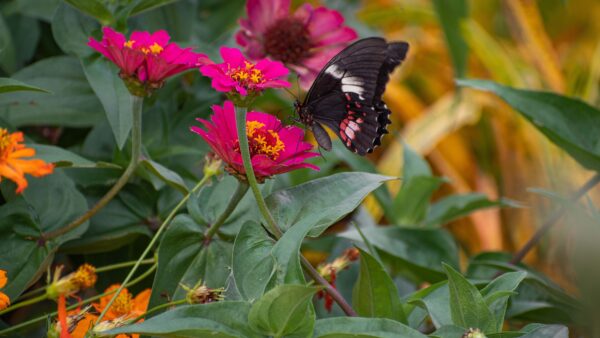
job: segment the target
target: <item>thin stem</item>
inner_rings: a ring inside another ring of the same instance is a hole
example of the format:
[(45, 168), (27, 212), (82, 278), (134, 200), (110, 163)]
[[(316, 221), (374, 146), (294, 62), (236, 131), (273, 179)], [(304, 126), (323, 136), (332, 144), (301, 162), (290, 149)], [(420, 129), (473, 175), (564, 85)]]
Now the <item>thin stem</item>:
[(91, 208), (85, 213), (67, 225), (61, 228), (43, 234), (42, 239), (49, 240), (58, 237), (78, 227), (88, 220), (111, 201), (126, 184), (137, 168), (140, 158), (141, 150), (142, 118), (143, 98), (134, 95), (132, 99), (133, 123), (132, 128), (132, 149), (130, 161), (126, 169), (118, 180), (104, 196)]
[(257, 182), (254, 171), (252, 166), (246, 129), (246, 123), (247, 107), (236, 107), (236, 124), (238, 133), (239, 145), (245, 171), (248, 182), (252, 190), (261, 213), (267, 222), (273, 235), (277, 238), (282, 237), (282, 232), (277, 226), (267, 207)]
[(187, 303), (187, 299), (182, 299), (180, 300), (171, 302), (159, 305), (147, 311), (136, 318), (132, 321), (132, 323), (136, 323), (137, 322), (141, 319), (145, 317), (162, 309)]
[(217, 232), (237, 206), (239, 202), (245, 195), (249, 187), (246, 183), (239, 181), (239, 183), (226, 208), (216, 221), (210, 227), (205, 234), (205, 241), (209, 241)]
[[(50, 316), (56, 316), (58, 312), (54, 310), (54, 312), (37, 317), (30, 320), (10, 327), (0, 331), (0, 336), (4, 335), (11, 332), (45, 320)], [(115, 293), (118, 290), (111, 290), (111, 291), (101, 294), (95, 296), (67, 307), (67, 310), (72, 310), (84, 305), (88, 304), (105, 296)], [(157, 268), (157, 264), (155, 264), (141, 275), (126, 285), (125, 287), (130, 287), (140, 282), (150, 275)]]
[(174, 208), (168, 216), (163, 222), (156, 233), (126, 277), (121, 285), (97, 319), (94, 325), (97, 325), (102, 319), (121, 291), (133, 275), (141, 263), (148, 254), (162, 233), (174, 217), (181, 207), (183, 207), (191, 195), (193, 194), (209, 180), (214, 175), (206, 174), (200, 181)]
[[(240, 150), (248, 182), (253, 192), (260, 211), (269, 226), (274, 237), (277, 239), (281, 238), (282, 233), (268, 209), (257, 182), (251, 162), (248, 141), (246, 131), (246, 120), (247, 108), (243, 107), (236, 107), (236, 123)], [(308, 274), (319, 284), (324, 287), (326, 292), (330, 295), (348, 316), (356, 316), (357, 314), (336, 289), (316, 271), (307, 259), (300, 254), (302, 265)]]
[[(510, 262), (512, 264), (519, 264), (521, 261), (534, 246), (536, 246), (541, 239), (563, 215), (567, 210), (567, 206), (563, 205), (558, 210), (557, 208), (530, 239), (513, 257)], [(600, 182), (600, 173), (597, 173), (591, 178), (580, 188), (571, 195), (570, 199), (571, 203), (576, 201), (583, 196), (596, 185)]]
[[(133, 266), (138, 261), (127, 261), (129, 262), (125, 262), (104, 266), (96, 269), (96, 273), (100, 273), (118, 269)], [(141, 261), (140, 264), (152, 264), (156, 261), (153, 257), (152, 259), (149, 259)]]
[(30, 291), (21, 295), (18, 299), (25, 299), (33, 296), (41, 292), (45, 292), (47, 285), (40, 287)]
[(0, 315), (13, 311), (19, 308), (34, 304), (47, 299), (48, 298), (47, 294), (43, 294), (38, 296), (18, 303), (14, 304), (11, 306), (1, 311), (0, 310)]

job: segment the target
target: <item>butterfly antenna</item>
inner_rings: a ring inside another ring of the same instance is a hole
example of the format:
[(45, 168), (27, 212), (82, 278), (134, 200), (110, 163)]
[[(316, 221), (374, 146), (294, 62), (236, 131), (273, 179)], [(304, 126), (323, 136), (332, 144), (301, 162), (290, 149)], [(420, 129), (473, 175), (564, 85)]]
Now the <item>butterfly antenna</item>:
[(296, 95), (288, 89), (287, 88), (283, 88), (294, 100), (298, 100), (298, 97), (300, 97)]

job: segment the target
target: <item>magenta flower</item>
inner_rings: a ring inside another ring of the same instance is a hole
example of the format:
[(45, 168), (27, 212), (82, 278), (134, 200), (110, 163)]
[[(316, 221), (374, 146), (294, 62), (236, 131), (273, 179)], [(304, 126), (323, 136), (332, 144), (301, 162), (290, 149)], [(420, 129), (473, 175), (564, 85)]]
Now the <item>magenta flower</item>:
[(134, 95), (144, 96), (148, 94), (154, 89), (161, 87), (165, 79), (169, 77), (189, 69), (198, 67), (210, 61), (206, 55), (192, 52), (191, 48), (180, 48), (176, 43), (169, 43), (170, 37), (166, 31), (160, 30), (154, 33), (136, 31), (131, 34), (130, 39), (126, 40), (125, 36), (109, 27), (104, 27), (102, 41), (97, 41), (90, 37), (88, 45), (103, 55), (120, 68), (120, 74)]
[(201, 67), (201, 73), (206, 76), (212, 78), (212, 86), (218, 91), (232, 93), (237, 93), (242, 96), (259, 93), (267, 88), (274, 88), (289, 87), (290, 83), (282, 79), (288, 75), (289, 71), (282, 63), (270, 61), (266, 59), (261, 60), (256, 64), (249, 62), (238, 49), (234, 48), (221, 47), (220, 52), (224, 62), (220, 64), (207, 64)]
[[(308, 168), (319, 170), (317, 166), (303, 161), (320, 155), (310, 151), (314, 146), (303, 141), (305, 132), (300, 128), (293, 126), (283, 126), (277, 118), (270, 114), (259, 112), (248, 112), (247, 117), (247, 131), (252, 165), (257, 179), (261, 183), (268, 177), (301, 168)], [(191, 127), (192, 131), (198, 134), (209, 144), (212, 149), (226, 164), (226, 170), (241, 179), (245, 179), (245, 172), (239, 146), (239, 140), (237, 136), (235, 110), (232, 101), (225, 101), (223, 107), (216, 105), (212, 107), (214, 112), (211, 121), (196, 119), (203, 124), (206, 130), (195, 126)]]
[(259, 59), (268, 56), (275, 60), (281, 61), (299, 74), (301, 87), (308, 89), (318, 73), (328, 61), (351, 41), (357, 38), (357, 33), (351, 28), (344, 25), (344, 17), (337, 11), (322, 7), (314, 8), (309, 4), (305, 4), (297, 9), (292, 15), (290, 11), (290, 0), (248, 0), (246, 6), (248, 18), (240, 21), (241, 29), (236, 35), (237, 43), (244, 48), (248, 56), (253, 59)]

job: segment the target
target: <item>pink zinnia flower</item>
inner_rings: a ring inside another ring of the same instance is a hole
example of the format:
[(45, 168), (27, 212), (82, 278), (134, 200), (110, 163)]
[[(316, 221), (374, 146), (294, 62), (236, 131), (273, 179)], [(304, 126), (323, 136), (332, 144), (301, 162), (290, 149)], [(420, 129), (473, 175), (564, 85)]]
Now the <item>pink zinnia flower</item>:
[[(310, 151), (314, 146), (303, 141), (304, 133), (302, 129), (294, 126), (283, 126), (275, 116), (260, 112), (248, 112), (247, 117), (247, 131), (252, 165), (257, 179), (261, 183), (268, 177), (301, 168), (320, 169), (314, 165), (303, 161), (320, 155)], [(210, 146), (213, 150), (226, 164), (226, 170), (241, 179), (245, 179), (245, 171), (239, 147), (239, 140), (237, 136), (235, 109), (232, 101), (225, 101), (223, 107), (216, 105), (212, 107), (214, 114), (210, 121), (202, 119), (196, 119), (203, 124), (206, 130), (196, 126), (190, 127), (192, 131), (200, 135)]]
[(191, 48), (180, 48), (176, 43), (169, 43), (170, 37), (166, 31), (160, 30), (154, 33), (136, 31), (132, 33), (129, 40), (122, 34), (109, 27), (104, 27), (102, 41), (97, 41), (90, 37), (88, 45), (102, 54), (120, 68), (120, 75), (128, 85), (128, 89), (142, 89), (146, 92), (133, 94), (147, 94), (153, 89), (160, 88), (166, 78), (192, 68), (196, 68), (210, 61), (206, 55), (192, 52)]
[(248, 0), (246, 6), (248, 18), (240, 21), (241, 29), (236, 35), (236, 40), (238, 44), (246, 49), (246, 53), (250, 58), (257, 59), (268, 56), (275, 60), (280, 60), (299, 74), (301, 87), (307, 89), (325, 64), (351, 41), (358, 37), (357, 33), (351, 28), (344, 25), (344, 17), (337, 11), (322, 7), (314, 8), (309, 4), (305, 4), (300, 7), (291, 15), (290, 10), (290, 0)]
[(289, 87), (290, 83), (282, 79), (288, 75), (289, 71), (282, 63), (265, 59), (261, 60), (255, 64), (248, 61), (239, 50), (235, 48), (221, 47), (220, 52), (224, 62), (219, 64), (208, 64), (201, 67), (201, 73), (206, 76), (212, 78), (212, 86), (217, 90), (223, 92), (235, 92), (242, 96), (259, 93), (267, 88), (274, 88)]

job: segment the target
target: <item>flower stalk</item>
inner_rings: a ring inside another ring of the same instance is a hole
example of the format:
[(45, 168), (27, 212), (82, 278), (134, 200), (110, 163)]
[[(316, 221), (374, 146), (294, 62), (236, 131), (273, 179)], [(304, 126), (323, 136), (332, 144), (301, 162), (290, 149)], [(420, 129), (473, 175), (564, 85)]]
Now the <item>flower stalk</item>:
[(114, 295), (97, 319), (94, 325), (96, 325), (100, 323), (108, 310), (114, 302), (120, 293), (127, 284), (141, 263), (146, 257), (163, 232), (167, 227), (180, 209), (185, 205), (190, 196), (196, 192), (213, 177), (213, 171), (205, 170), (205, 175), (191, 191), (175, 206), (167, 217), (162, 223), (150, 242), (147, 246), (118, 289)]
[(224, 223), (245, 195), (248, 190), (249, 186), (244, 182), (238, 180), (238, 185), (228, 204), (226, 208), (223, 212), (214, 223), (207, 230), (204, 235), (205, 239), (205, 243), (209, 243), (213, 236), (217, 233), (219, 229)]
[[(273, 218), (267, 206), (255, 176), (251, 160), (248, 141), (246, 131), (246, 121), (247, 107), (236, 107), (236, 123), (239, 142), (239, 146), (248, 183), (251, 188), (260, 211), (267, 223), (272, 233), (276, 239), (281, 238), (282, 233)], [(315, 282), (324, 287), (326, 292), (330, 295), (348, 316), (356, 316), (357, 314), (336, 289), (331, 286), (308, 261), (305, 257), (300, 254), (302, 266)]]
[(142, 142), (142, 121), (143, 97), (132, 96), (132, 110), (133, 114), (132, 137), (132, 148), (130, 161), (126, 169), (118, 180), (104, 196), (90, 209), (85, 213), (64, 227), (43, 234), (42, 238), (45, 240), (50, 240), (67, 233), (83, 224), (93, 216), (111, 201), (126, 184), (135, 171), (140, 161), (141, 148)]

